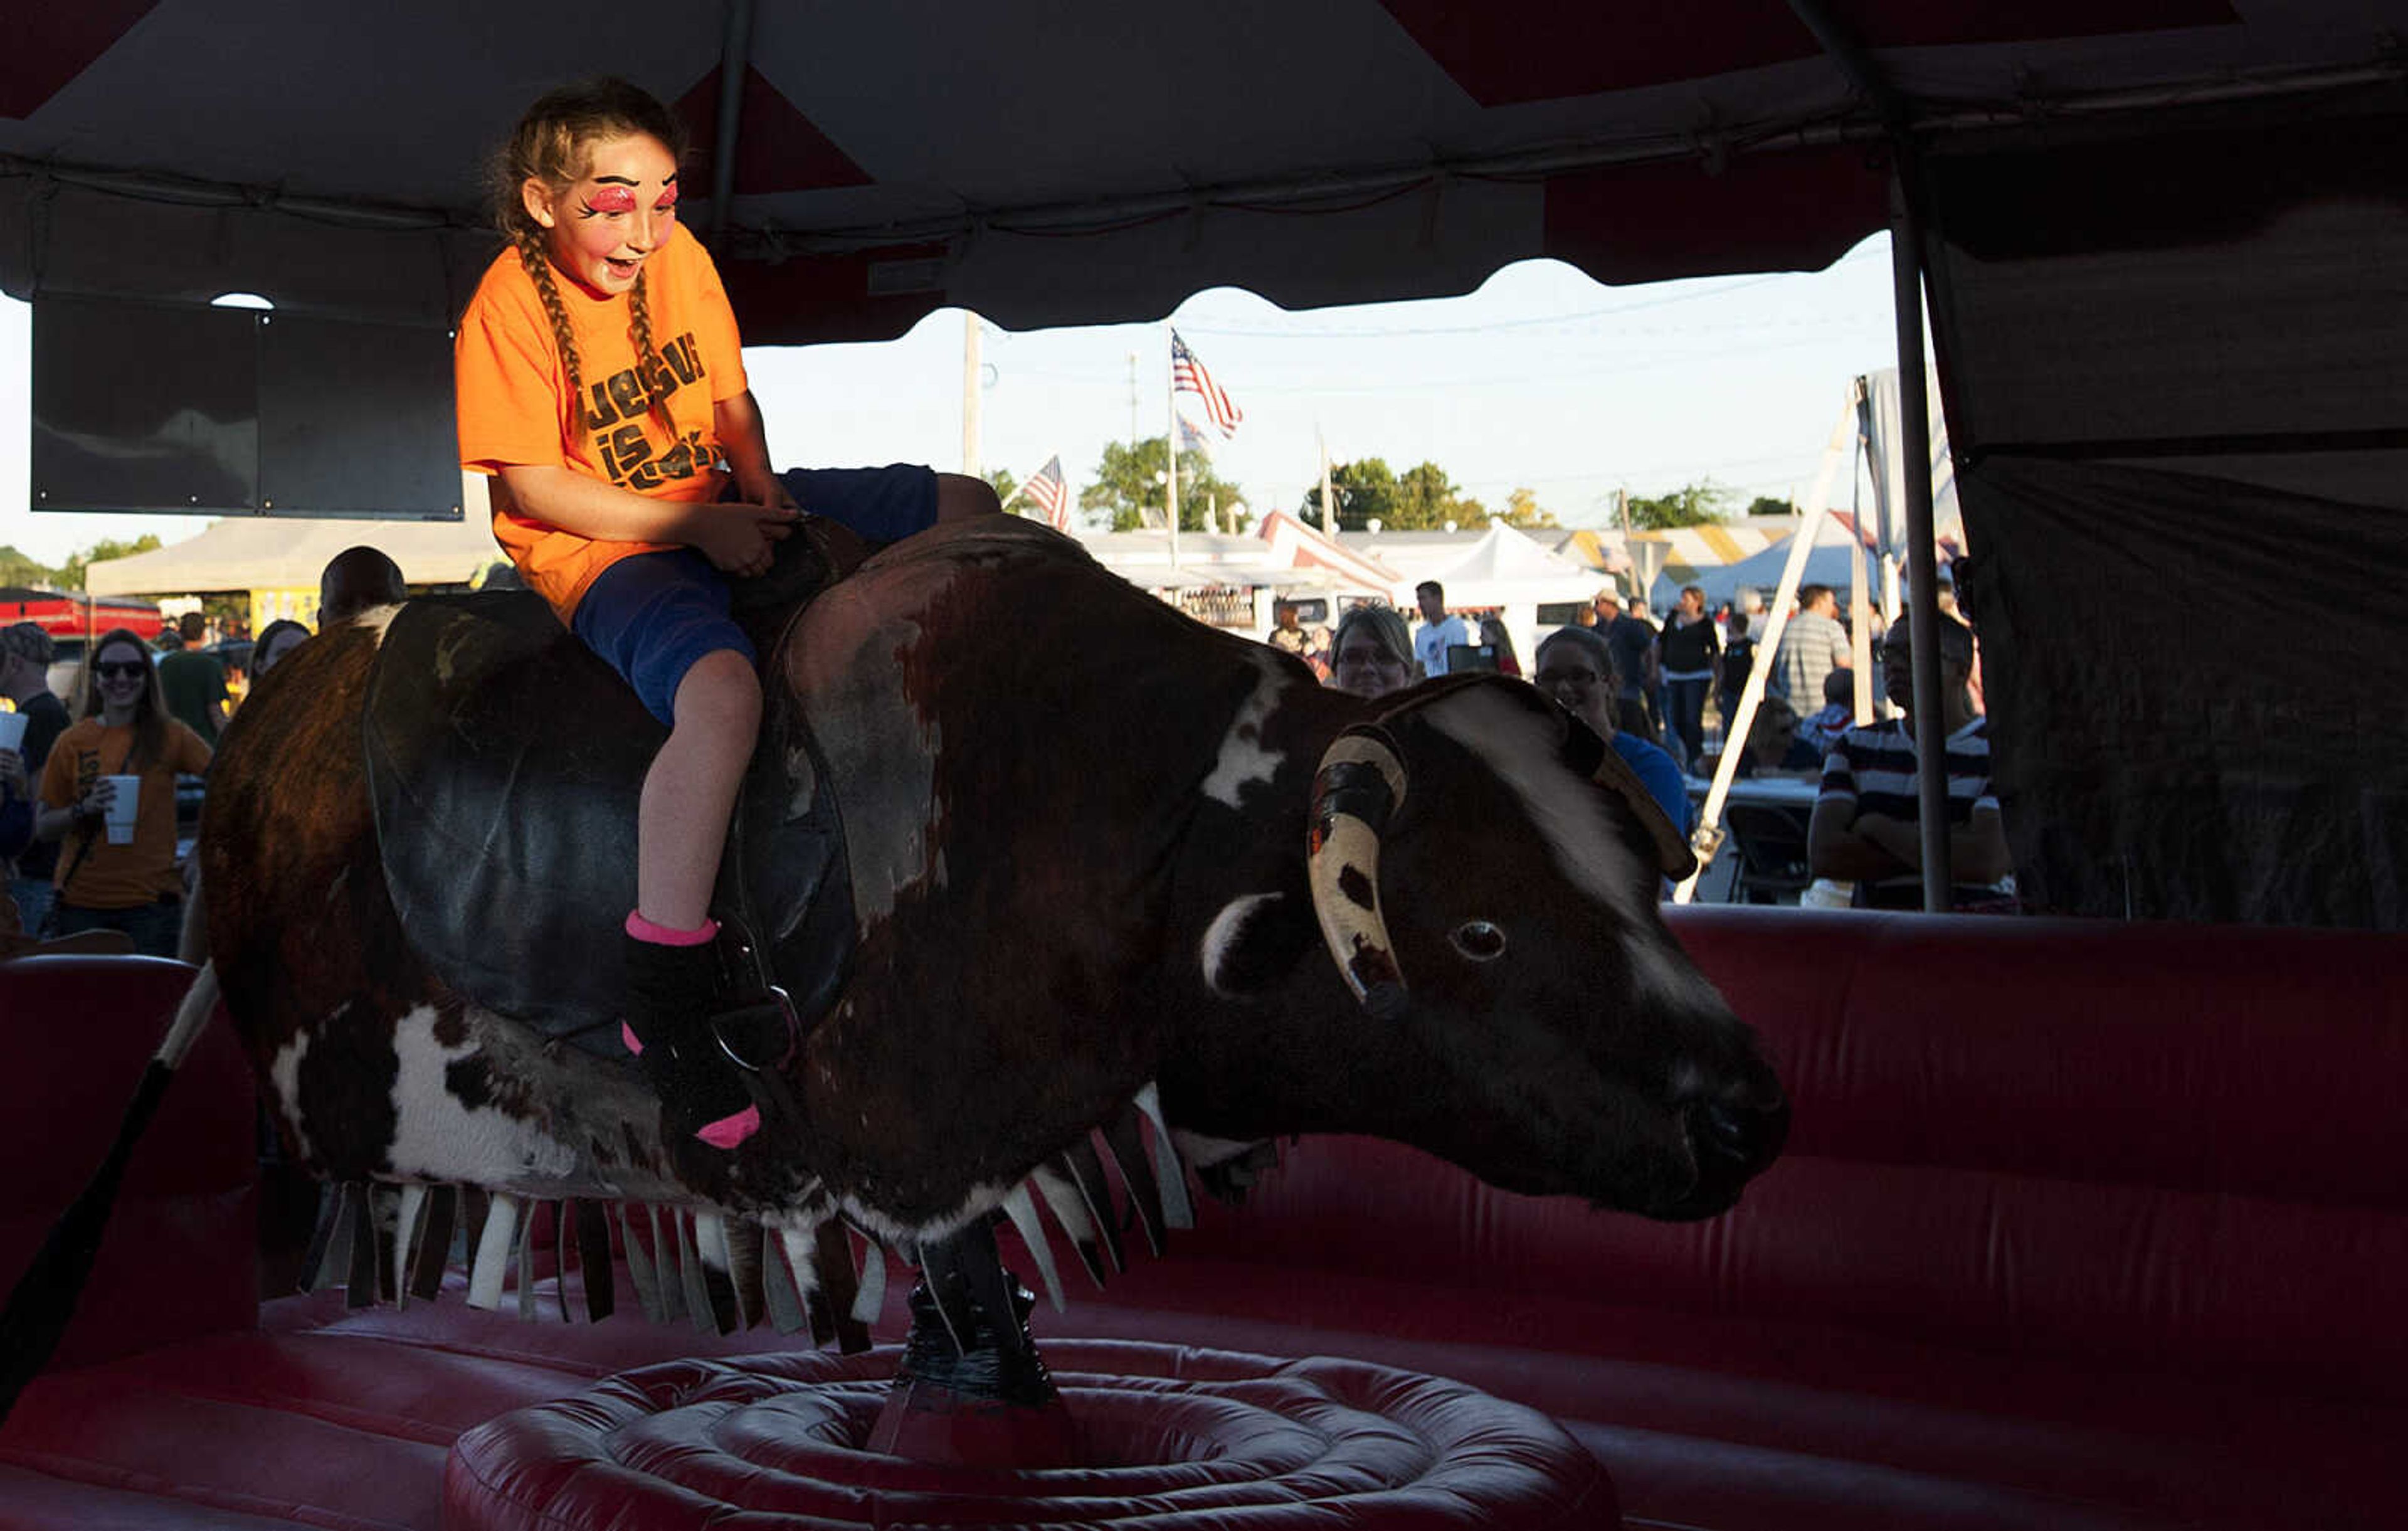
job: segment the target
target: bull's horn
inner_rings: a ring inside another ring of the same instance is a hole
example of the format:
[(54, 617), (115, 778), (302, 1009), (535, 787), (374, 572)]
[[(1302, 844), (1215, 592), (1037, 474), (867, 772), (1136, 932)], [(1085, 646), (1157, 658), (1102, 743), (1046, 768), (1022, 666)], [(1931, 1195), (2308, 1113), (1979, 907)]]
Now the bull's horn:
[(1317, 766), (1309, 829), (1308, 875), (1315, 911), (1327, 947), (1347, 984), (1366, 1009), (1384, 1020), (1400, 1015), (1406, 1002), (1406, 985), (1396, 962), (1379, 901), (1378, 874), (1382, 832), (1406, 794), (1407, 776), (1392, 742), (1378, 728), (1358, 725), (1339, 736)]

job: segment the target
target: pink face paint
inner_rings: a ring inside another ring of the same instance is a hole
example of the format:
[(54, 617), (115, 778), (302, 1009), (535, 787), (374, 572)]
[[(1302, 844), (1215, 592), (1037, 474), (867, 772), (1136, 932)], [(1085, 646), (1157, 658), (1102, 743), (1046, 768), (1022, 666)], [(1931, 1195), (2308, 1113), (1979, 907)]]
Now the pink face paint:
[(679, 188), (674, 184), (666, 187), (655, 206), (656, 210), (666, 211), (673, 209), (678, 204), (680, 196)]
[(588, 198), (587, 208), (589, 212), (602, 214), (621, 214), (631, 213), (636, 209), (637, 202), (633, 190), (624, 186), (609, 185), (597, 188)]

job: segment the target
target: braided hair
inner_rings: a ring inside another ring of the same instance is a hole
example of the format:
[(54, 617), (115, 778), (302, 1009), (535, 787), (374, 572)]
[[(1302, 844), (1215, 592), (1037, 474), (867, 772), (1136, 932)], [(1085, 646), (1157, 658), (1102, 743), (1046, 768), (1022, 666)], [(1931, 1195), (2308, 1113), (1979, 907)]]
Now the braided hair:
[[(597, 140), (637, 135), (652, 136), (681, 164), (688, 151), (689, 136), (679, 119), (652, 95), (622, 79), (603, 78), (565, 86), (546, 93), (529, 107), (489, 168), (488, 190), (497, 225), (509, 238), (537, 291), (550, 322), (566, 377), (568, 395), (576, 419), (583, 419), (583, 380), (570, 320), (549, 257), (549, 232), (526, 208), (521, 188), (531, 179), (563, 191), (584, 174), (590, 146)], [(645, 276), (640, 270), (629, 294), (629, 333), (642, 375), (650, 384), (656, 368)], [(651, 415), (673, 439), (677, 433), (668, 416), (662, 389), (651, 388)]]

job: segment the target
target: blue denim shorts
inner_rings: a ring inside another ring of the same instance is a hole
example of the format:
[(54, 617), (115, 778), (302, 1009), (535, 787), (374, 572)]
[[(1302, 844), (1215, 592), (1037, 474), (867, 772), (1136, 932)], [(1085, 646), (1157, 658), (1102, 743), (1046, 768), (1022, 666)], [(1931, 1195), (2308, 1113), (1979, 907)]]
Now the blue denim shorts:
[(648, 709), (663, 723), (674, 726), (673, 704), (677, 689), (690, 667), (710, 652), (732, 649), (751, 663), (756, 658), (752, 643), (731, 617), (729, 585), (700, 551), (687, 548), (633, 555), (612, 564), (595, 580), (574, 610), (573, 632), (631, 684)]
[(937, 514), (937, 476), (932, 467), (896, 463), (882, 468), (791, 469), (780, 476), (788, 492), (805, 512), (838, 521), (871, 544), (890, 543), (934, 524)]
[[(756, 664), (755, 649), (731, 616), (728, 583), (699, 551), (688, 548), (634, 555), (609, 565), (587, 591), (574, 611), (573, 631), (633, 686), (650, 712), (672, 727), (674, 695), (688, 670), (709, 653), (727, 649)], [(893, 542), (935, 523), (938, 480), (934, 469), (919, 465), (892, 465), (883, 468), (792, 469), (780, 476), (788, 492), (807, 512), (839, 522), (871, 543)]]

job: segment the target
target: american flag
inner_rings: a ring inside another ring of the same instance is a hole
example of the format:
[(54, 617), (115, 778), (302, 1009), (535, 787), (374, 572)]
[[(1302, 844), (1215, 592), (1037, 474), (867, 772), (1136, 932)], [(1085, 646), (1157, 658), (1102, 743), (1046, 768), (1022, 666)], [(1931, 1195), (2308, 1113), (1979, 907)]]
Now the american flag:
[(1230, 397), (1214, 381), (1209, 372), (1173, 330), (1171, 335), (1173, 392), (1189, 392), (1198, 395), (1212, 424), (1226, 436), (1232, 436), (1244, 416)]
[(1180, 440), (1180, 449), (1182, 453), (1209, 454), (1209, 445), (1202, 433), (1182, 414), (1177, 417)]
[(1029, 501), (1041, 508), (1049, 524), (1058, 531), (1068, 531), (1069, 523), (1069, 494), (1060, 459), (1057, 453), (1034, 476), (1022, 486), (1022, 492)]

